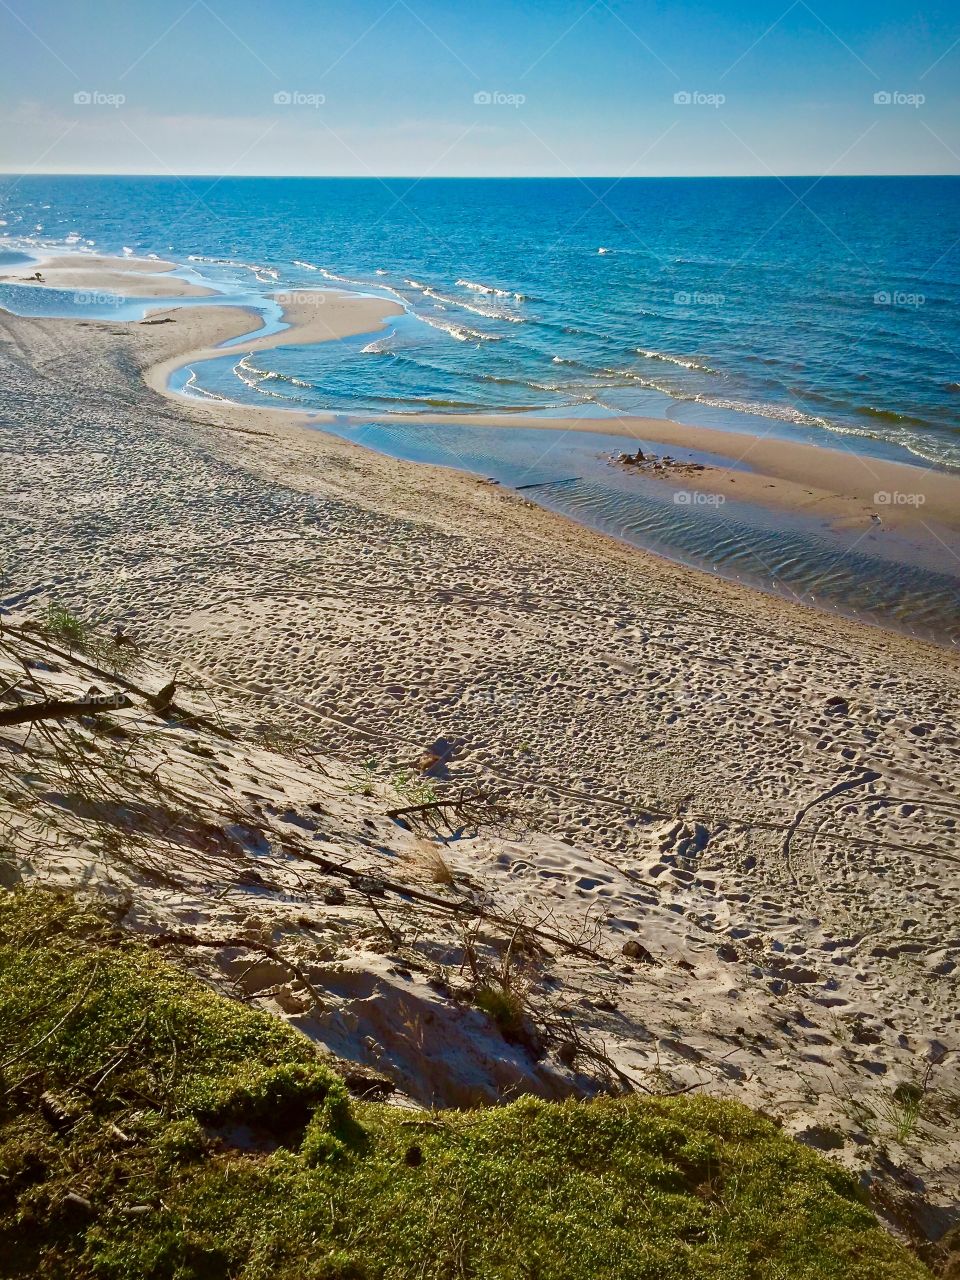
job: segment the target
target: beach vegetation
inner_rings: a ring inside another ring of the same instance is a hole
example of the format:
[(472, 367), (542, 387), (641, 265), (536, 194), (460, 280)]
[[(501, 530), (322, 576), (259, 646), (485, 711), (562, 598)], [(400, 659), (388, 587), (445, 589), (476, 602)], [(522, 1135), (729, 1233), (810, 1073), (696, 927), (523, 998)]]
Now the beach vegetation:
[(312, 1043), (278, 1019), (214, 992), (120, 928), (108, 908), (38, 889), (0, 893), (0, 1276), (57, 1280), (392, 1280), (482, 1277), (486, 1280), (857, 1280), (930, 1280), (926, 1267), (881, 1227), (852, 1176), (743, 1106), (693, 1095), (662, 1098), (633, 1096), (552, 1102), (526, 1096), (502, 1107), (426, 1113), (355, 1100)]
[(440, 797), (436, 784), (430, 779), (415, 776), (406, 771), (398, 771), (391, 776), (391, 784), (397, 796), (408, 805), (415, 806), (436, 803)]
[(137, 663), (138, 655), (137, 647), (118, 629), (117, 638), (106, 638), (95, 624), (89, 622), (60, 604), (50, 603), (36, 628), (46, 639), (74, 653), (81, 654), (94, 664), (118, 674), (131, 670)]

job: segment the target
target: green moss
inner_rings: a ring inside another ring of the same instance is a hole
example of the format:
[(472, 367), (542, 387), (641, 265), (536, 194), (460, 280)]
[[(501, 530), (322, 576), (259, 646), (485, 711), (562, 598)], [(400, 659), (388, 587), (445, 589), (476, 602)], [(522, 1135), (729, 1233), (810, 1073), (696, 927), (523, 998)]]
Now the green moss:
[[(384, 1106), (351, 1103), (341, 1081), (318, 1060), (311, 1045), (283, 1024), (214, 994), (110, 927), (98, 913), (36, 891), (0, 898), (0, 1018), (5, 1106), (0, 1115), (0, 1275), (79, 1280), (276, 1280), (393, 1280), (468, 1277), (501, 1280), (922, 1280), (927, 1271), (883, 1232), (845, 1172), (785, 1137), (769, 1122), (740, 1106), (692, 1096), (551, 1104), (527, 1098), (507, 1107), (421, 1117)], [(90, 1202), (90, 1209), (66, 1198), (70, 1191)]]

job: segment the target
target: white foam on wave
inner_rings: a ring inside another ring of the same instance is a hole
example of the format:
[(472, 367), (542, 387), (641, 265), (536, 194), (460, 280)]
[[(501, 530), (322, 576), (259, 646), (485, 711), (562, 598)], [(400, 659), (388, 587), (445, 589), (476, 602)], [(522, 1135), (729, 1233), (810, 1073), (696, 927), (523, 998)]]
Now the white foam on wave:
[(518, 302), (526, 302), (526, 296), (519, 292), (503, 289), (478, 282), (471, 281), (461, 278), (456, 281), (457, 286), (476, 292), (508, 298), (512, 298)]
[(432, 327), (448, 333), (453, 339), (463, 342), (500, 341), (499, 335), (486, 334), (452, 322), (443, 321), (436, 318), (424, 315), (416, 314), (416, 318)]
[(396, 331), (392, 330), (385, 336), (375, 340), (367, 344), (362, 350), (361, 354), (391, 354), (387, 345), (395, 335)]
[(279, 280), (279, 273), (277, 269), (227, 258), (211, 257), (200, 255), (189, 255), (187, 260), (191, 262), (198, 262), (213, 265), (224, 265), (251, 272), (257, 280), (263, 283), (269, 283)]
[(366, 282), (354, 279), (337, 274), (325, 268), (319, 268), (321, 276), (327, 279), (335, 282), (348, 284), (359, 287), (364, 287)]
[(204, 398), (222, 402), (228, 402), (226, 397), (208, 390), (201, 386), (197, 378), (196, 370), (191, 369), (190, 373), (182, 389), (183, 393), (200, 398)]
[(718, 372), (709, 366), (691, 358), (680, 357), (652, 350), (637, 348), (637, 353), (645, 358), (673, 364), (684, 368), (712, 373)]
[(315, 265), (303, 260), (293, 260), (293, 265), (312, 271), (317, 271), (320, 269)]
[(260, 383), (272, 380), (282, 381), (309, 390), (313, 384), (303, 380), (271, 370), (262, 369), (251, 363), (251, 355), (247, 355), (238, 362), (233, 371), (240, 380), (251, 389), (262, 390)]
[[(518, 324), (527, 323), (525, 318), (509, 311), (498, 308), (480, 306), (462, 299), (444, 294), (433, 287), (411, 278), (406, 278), (404, 282), (407, 286), (417, 289), (421, 294), (438, 304), (439, 309), (444, 310), (449, 307), (465, 310), (488, 319), (498, 320)], [(490, 287), (477, 285), (476, 289), (491, 295), (496, 294), (506, 297), (519, 297), (508, 292)]]

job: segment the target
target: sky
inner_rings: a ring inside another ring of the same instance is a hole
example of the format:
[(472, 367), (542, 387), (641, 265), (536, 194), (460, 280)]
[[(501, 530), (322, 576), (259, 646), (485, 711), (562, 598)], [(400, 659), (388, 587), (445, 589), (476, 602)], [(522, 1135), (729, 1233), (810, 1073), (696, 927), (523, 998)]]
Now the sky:
[(939, 4), (922, 9), (889, 0), (832, 3), (791, 0), (661, 5), (647, 0), (370, 0), (333, 4), (320, 0), (91, 0), (0, 0), (0, 171), (47, 173), (474, 176), (652, 176), (960, 173), (960, 6)]

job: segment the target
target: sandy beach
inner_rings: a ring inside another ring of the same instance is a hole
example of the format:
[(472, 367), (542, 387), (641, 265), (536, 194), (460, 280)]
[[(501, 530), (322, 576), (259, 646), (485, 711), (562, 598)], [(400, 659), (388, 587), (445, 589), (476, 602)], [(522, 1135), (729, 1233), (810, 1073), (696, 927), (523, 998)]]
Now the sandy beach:
[[(121, 297), (136, 297), (151, 298), (212, 296), (216, 291), (166, 274), (176, 269), (174, 263), (156, 259), (123, 258), (75, 254), (45, 258), (33, 264), (0, 274), (0, 283), (16, 284), (31, 287), (100, 292), (114, 294)], [(42, 278), (36, 279), (37, 271)]]
[(177, 354), (149, 369), (145, 375), (149, 385), (160, 394), (168, 395), (167, 383), (172, 370), (186, 363), (192, 364), (224, 356), (220, 344), (249, 332), (250, 340), (238, 345), (238, 350), (251, 352), (287, 345), (304, 345), (382, 331), (389, 316), (402, 313), (402, 307), (384, 300), (362, 297), (332, 290), (304, 291), (280, 296), (286, 329), (270, 335), (255, 336), (262, 320), (255, 311), (233, 307), (211, 309), (207, 317), (184, 308), (151, 313), (150, 319), (155, 321), (169, 318), (181, 326), (182, 343), (178, 343)]
[[(288, 852), (310, 794), (333, 815), (322, 839), (374, 873), (419, 883), (437, 848), (402, 834), (383, 814), (439, 738), (454, 785), (497, 789), (523, 818), (519, 828), (442, 845), (442, 858), (498, 912), (589, 941), (591, 959), (559, 949), (529, 971), (529, 1004), (546, 1021), (561, 1013), (621, 1071), (652, 1089), (658, 1080), (747, 1101), (888, 1191), (903, 1229), (937, 1234), (960, 1187), (960, 1143), (947, 1117), (959, 1092), (956, 990), (960, 880), (956, 657), (939, 649), (794, 606), (630, 549), (470, 476), (393, 460), (302, 426), (294, 415), (159, 395), (170, 367), (245, 330), (251, 318), (224, 306), (170, 311), (172, 323), (123, 325), (0, 317), (6, 617), (23, 622), (54, 602), (133, 636), (153, 663), (211, 694), (221, 712), (256, 733), (291, 735), (327, 764), (295, 785), (276, 761), (222, 762), (238, 806), (269, 772), (261, 818)], [(395, 958), (362, 893), (339, 913), (318, 916), (302, 880), (255, 898), (255, 913), (295, 950), (323, 936), (328, 1011), (309, 1015), (272, 987), (256, 999), (341, 1055), (390, 1073), (420, 1103), (495, 1099), (519, 1080), (548, 1093), (574, 1087), (561, 1064), (510, 1062), (429, 982), (437, 957), (455, 955), (454, 936), (400, 895), (379, 906), (380, 915), (421, 940)], [(47, 881), (125, 884), (143, 921), (189, 918), (227, 936), (249, 913), (234, 881), (186, 871), (171, 850), (176, 891), (117, 867), (92, 839), (39, 861)], [(313, 308), (311, 335), (367, 331), (384, 311), (340, 301)], [(429, 1070), (408, 1022), (414, 1007), (444, 1028)], [(921, 1090), (925, 1111), (908, 1125), (897, 1121), (910, 1090)]]

